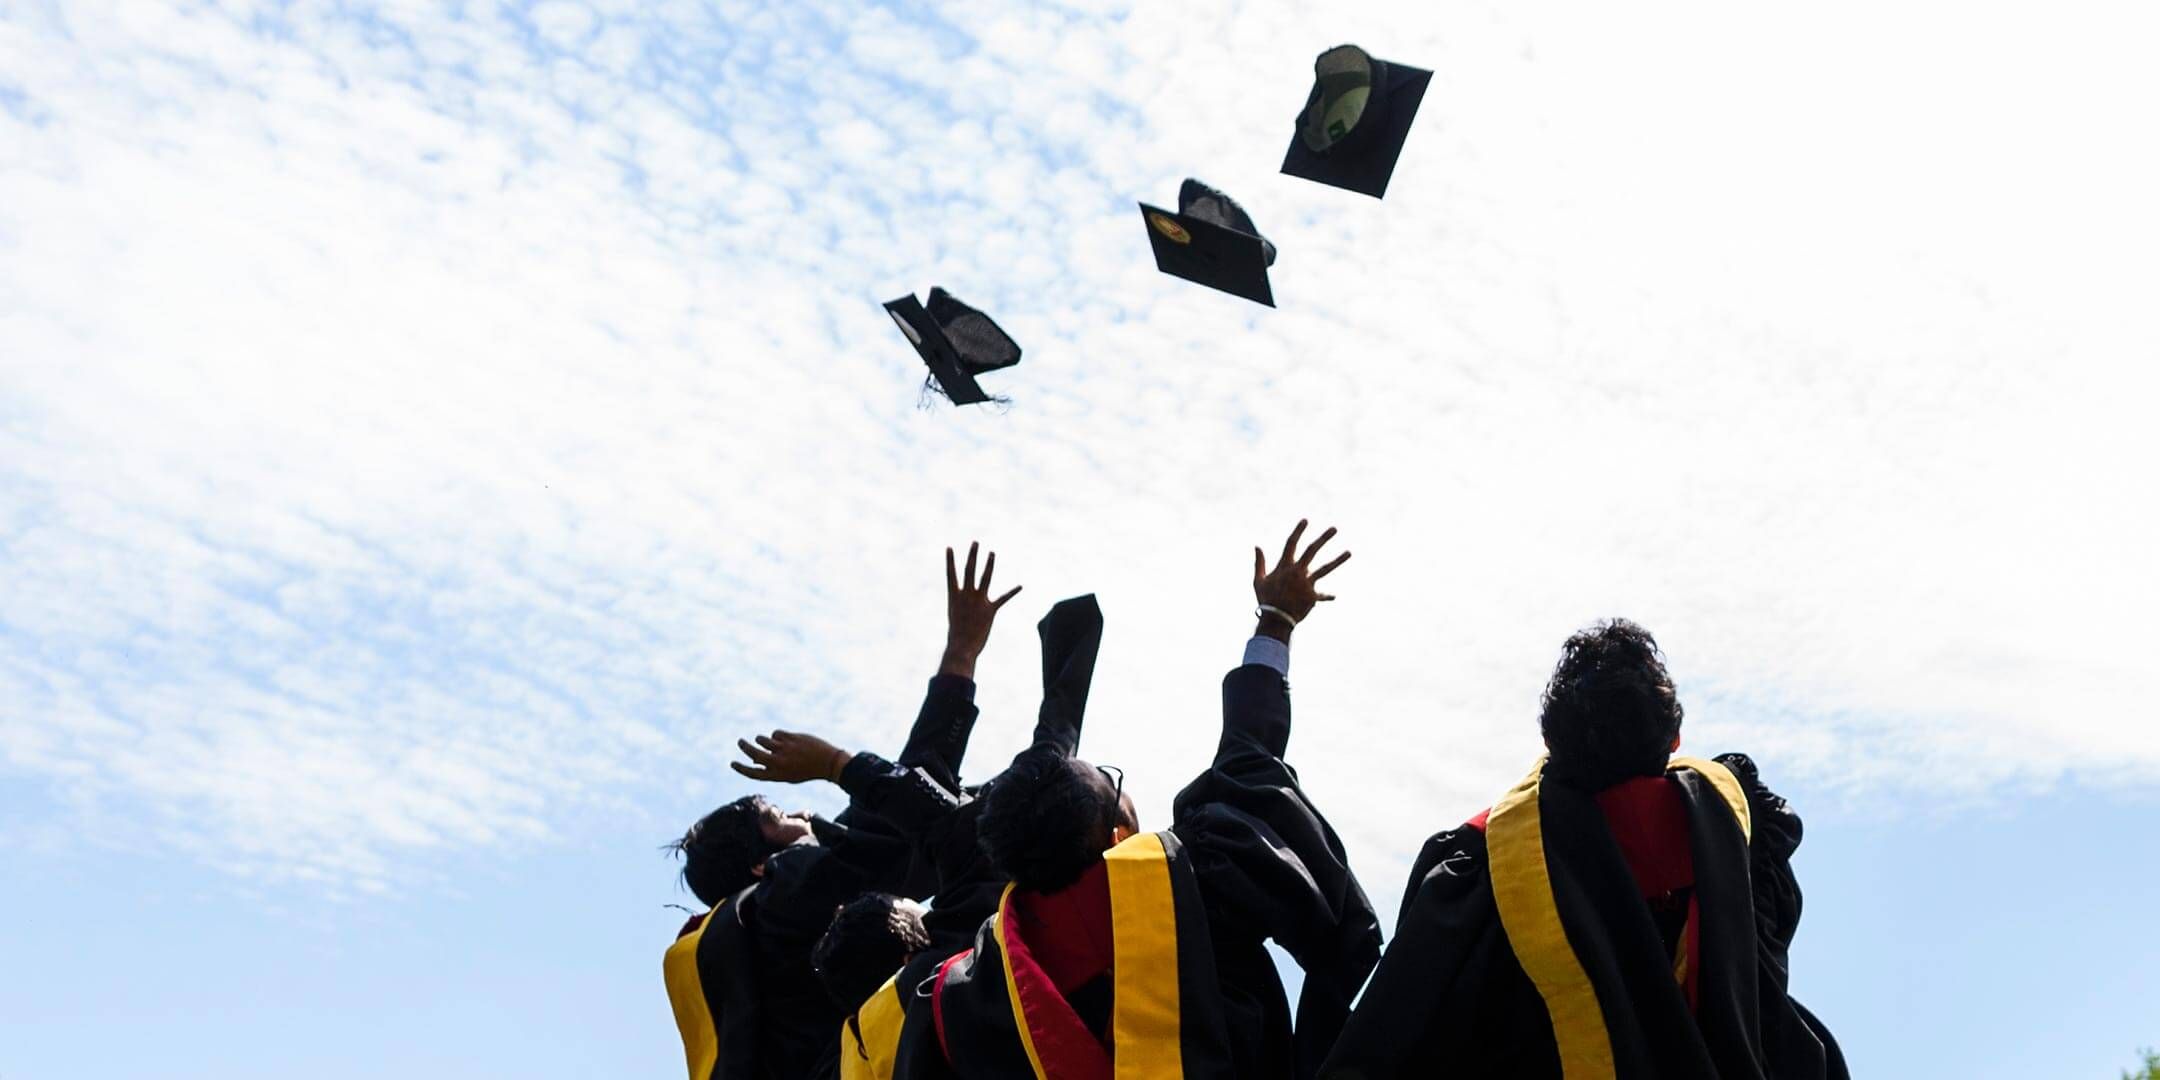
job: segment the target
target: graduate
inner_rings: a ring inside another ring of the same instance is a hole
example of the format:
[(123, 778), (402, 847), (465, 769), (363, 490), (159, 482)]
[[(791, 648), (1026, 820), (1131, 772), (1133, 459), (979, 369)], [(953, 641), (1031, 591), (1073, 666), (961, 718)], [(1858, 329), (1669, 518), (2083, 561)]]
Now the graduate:
[(850, 793), (850, 807), (835, 820), (782, 811), (755, 794), (721, 806), (694, 824), (673, 846), (684, 858), (683, 881), (708, 909), (687, 921), (663, 959), (666, 984), (684, 1046), (690, 1080), (802, 1080), (837, 1072), (836, 1031), (848, 1012), (834, 1003), (814, 974), (810, 953), (839, 906), (869, 890), (925, 896), (931, 886), (915, 884), (914, 844), (889, 823), (921, 814), (918, 803), (937, 796), (924, 774), (954, 775), (976, 717), (973, 675), (999, 609), (1021, 590), (989, 598), (996, 555), (989, 555), (976, 582), (977, 545), (970, 545), (964, 581), (955, 571), (953, 551), (947, 549), (948, 647), (897, 762), (866, 752), (849, 753), (813, 736), (781, 731), (737, 744), (751, 761), (733, 768), (752, 779), (791, 782), (828, 778)]
[[(1118, 769), (1082, 761), (1055, 741), (1031, 746), (985, 788), (977, 828), (985, 855), (1010, 882), (968, 949), (937, 965), (911, 987), (894, 1075), (899, 1080), (1109, 1080), (1113, 1077), (1267, 1080), (1312, 1075), (1379, 954), (1377, 919), (1334, 833), (1284, 761), (1291, 719), (1286, 675), (1291, 632), (1325, 597), (1314, 586), (1349, 556), (1312, 567), (1332, 528), (1299, 555), (1300, 522), (1273, 571), (1256, 548), (1254, 572), (1258, 625), (1243, 663), (1223, 680), (1223, 730), (1213, 765), (1176, 796), (1170, 829), (1143, 833)], [(1296, 1021), (1265, 941), (1284, 948), (1305, 971)]]
[(1751, 760), (1735, 753), (1710, 761), (1677, 756), (1683, 711), (1653, 637), (1636, 624), (1616, 619), (1571, 636), (1544, 694), (1540, 722), (1548, 754), (1489, 810), (1430, 839), (1415, 862), (1392, 943), (1321, 1074), (1328, 1080), (1447, 1076), (1625, 1080), (1843, 1080), (1849, 1075), (1835, 1041), (1819, 1021), (1787, 993), (1788, 951), (1800, 915), (1800, 893), (1789, 861), (1802, 836), (1800, 818), (1763, 785)]
[[(903, 832), (920, 837), (937, 876), (937, 892), (928, 909), (887, 893), (866, 893), (843, 907), (817, 945), (812, 958), (817, 974), (834, 1000), (851, 1014), (840, 1032), (840, 1080), (890, 1080), (906, 1010), (922, 999), (902, 989), (918, 987), (949, 956), (966, 948), (983, 920), (993, 914), (1007, 882), (984, 857), (976, 836), (981, 807), (977, 789), (959, 787), (957, 776), (940, 774), (933, 779), (952, 793), (938, 799), (912, 800), (890, 821)], [(1091, 595), (1061, 601), (1040, 621), (1044, 692), (1033, 743), (1059, 746), (1067, 756), (1076, 753), (1103, 626), (1096, 599)]]

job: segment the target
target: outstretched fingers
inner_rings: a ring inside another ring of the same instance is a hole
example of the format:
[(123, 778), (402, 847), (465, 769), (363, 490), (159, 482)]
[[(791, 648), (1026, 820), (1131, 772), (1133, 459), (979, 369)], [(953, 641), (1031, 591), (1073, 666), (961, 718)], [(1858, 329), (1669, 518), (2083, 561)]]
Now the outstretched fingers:
[(953, 548), (949, 546), (945, 549), (945, 571), (949, 594), (959, 591), (959, 584), (955, 560), (955, 553)]
[(731, 767), (740, 774), (753, 779), (765, 780), (770, 778), (770, 769), (774, 756), (765, 736), (757, 736), (759, 745), (743, 739), (737, 739), (738, 749), (753, 763), (748, 765), (738, 762), (731, 762)]
[(1336, 529), (1332, 527), (1327, 529), (1306, 548), (1299, 560), (1299, 566), (1303, 568), (1309, 566), (1312, 560), (1324, 545), (1336, 535)]
[(993, 610), (1001, 609), (1004, 605), (1022, 591), (1023, 586), (1015, 586), (997, 599), (992, 605)]
[(994, 551), (987, 554), (982, 576), (978, 587), (987, 594), (990, 587), (996, 563), (996, 556)]
[[(1309, 580), (1316, 582), (1343, 564), (1351, 558), (1351, 552), (1345, 551), (1334, 558), (1329, 562), (1325, 564), (1317, 571), (1312, 573)], [(1331, 535), (1334, 530), (1330, 530)]]
[(1296, 547), (1309, 523), (1306, 519), (1301, 519), (1297, 524), (1286, 541), (1278, 563), (1278, 567), (1291, 563), (1295, 557)]
[(971, 542), (966, 562), (963, 583), (965, 588), (970, 591), (974, 591), (977, 587), (976, 580), (976, 571), (979, 542)]

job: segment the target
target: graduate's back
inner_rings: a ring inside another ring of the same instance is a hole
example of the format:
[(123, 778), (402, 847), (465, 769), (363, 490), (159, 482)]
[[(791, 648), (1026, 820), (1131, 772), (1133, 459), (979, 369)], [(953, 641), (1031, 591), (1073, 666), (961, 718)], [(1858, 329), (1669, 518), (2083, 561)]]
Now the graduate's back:
[(1571, 637), (1546, 691), (1540, 720), (1549, 754), (1484, 814), (1429, 839), (1412, 870), (1393, 941), (1322, 1074), (1338, 1080), (1424, 1075), (1443, 1062), (1470, 1075), (1708, 1080), (1842, 1078), (1847, 1074), (1834, 1038), (1786, 993), (1789, 947), (1799, 919), (1799, 891), (1789, 863), (1800, 837), (1799, 817), (1763, 785), (1752, 760), (1737, 754), (1711, 761), (1677, 757), (1682, 709), (1653, 638), (1640, 627), (1617, 619)]

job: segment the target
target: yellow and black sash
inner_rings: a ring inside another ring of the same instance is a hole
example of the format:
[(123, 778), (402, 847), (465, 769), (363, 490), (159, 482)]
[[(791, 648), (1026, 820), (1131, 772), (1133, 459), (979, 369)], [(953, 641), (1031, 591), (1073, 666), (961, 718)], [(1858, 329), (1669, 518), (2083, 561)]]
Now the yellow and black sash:
[(745, 930), (740, 917), (741, 893), (722, 901), (666, 949), (663, 966), (666, 988), (683, 1043), (690, 1080), (717, 1080), (750, 1076), (754, 1057), (757, 1002)]
[(841, 1080), (891, 1080), (906, 1014), (896, 975), (881, 986), (844, 1027), (839, 1058)]
[(1749, 807), (1740, 783), (1724, 765), (1693, 758), (1674, 758), (1669, 767), (1687, 808), (1699, 916), (1699, 955), (1685, 955), (1700, 989), (1700, 1005), (1691, 1011), (1676, 970), (1591, 792), (1546, 777), (1544, 760), (1492, 807), (1485, 829), (1493, 896), (1510, 949), (1546, 1004), (1565, 1080), (1650, 1080), (1654, 1077), (1760, 1077), (1753, 914), (1748, 865)]
[(1012, 926), (1013, 892), (1010, 886), (970, 952), (955, 957), (940, 970), (930, 995), (938, 1037), (954, 1070), (962, 1077), (1014, 1077), (1038, 1080), (1184, 1080), (1187, 1050), (1219, 1040), (1191, 1036), (1221, 1028), (1205, 1016), (1205, 995), (1193, 992), (1196, 974), (1213, 979), (1204, 933), (1180, 936), (1181, 925), (1189, 919), (1205, 930), (1190, 869), (1173, 833), (1137, 834), (1105, 854), (1110, 904), (1113, 955), (1110, 1046), (1095, 1038), (1039, 967)]

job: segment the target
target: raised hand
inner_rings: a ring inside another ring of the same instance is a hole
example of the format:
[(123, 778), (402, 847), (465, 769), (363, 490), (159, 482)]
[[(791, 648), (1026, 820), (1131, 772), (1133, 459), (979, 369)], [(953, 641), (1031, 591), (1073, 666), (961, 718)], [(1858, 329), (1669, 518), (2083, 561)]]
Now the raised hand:
[(775, 730), (771, 735), (757, 735), (754, 742), (738, 739), (738, 747), (752, 764), (732, 762), (731, 767), (740, 774), (755, 780), (795, 784), (813, 780), (838, 780), (842, 769), (853, 755), (814, 735)]
[(1018, 585), (992, 601), (989, 591), (995, 567), (996, 553), (989, 553), (983, 565), (980, 581), (975, 578), (979, 543), (970, 543), (964, 575), (956, 570), (954, 549), (946, 548), (946, 575), (948, 599), (948, 638), (940, 673), (973, 678), (976, 661), (987, 644), (997, 612), (1022, 589)]
[[(1277, 565), (1268, 569), (1262, 549), (1254, 548), (1254, 591), (1256, 600), (1262, 607), (1261, 626), (1273, 636), (1287, 636), (1288, 630), (1306, 617), (1317, 603), (1333, 600), (1335, 596), (1316, 591), (1316, 583), (1348, 560), (1352, 554), (1345, 551), (1314, 571), (1311, 564), (1324, 545), (1337, 534), (1333, 527), (1327, 529), (1299, 554), (1296, 547), (1309, 523), (1301, 519), (1286, 541)], [(1282, 613), (1278, 617), (1267, 609)]]

